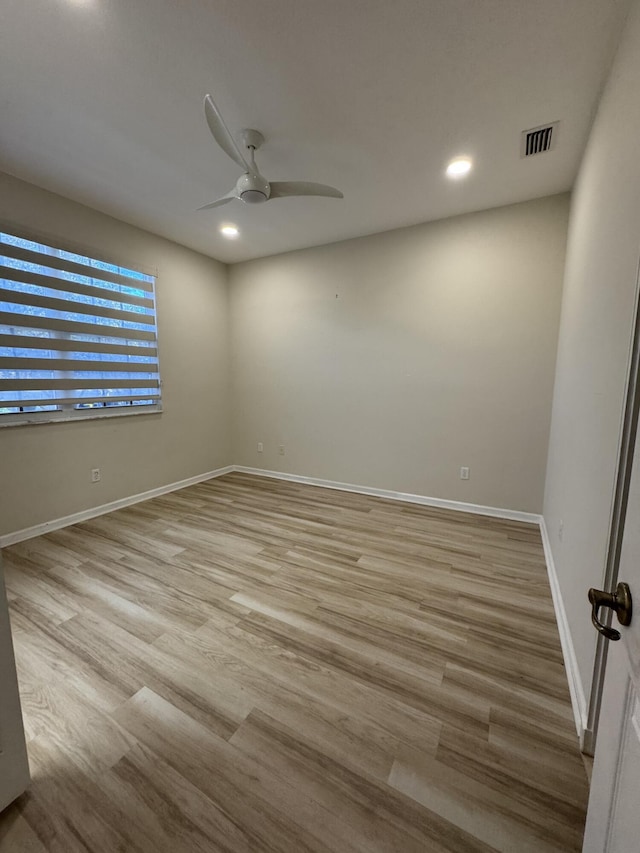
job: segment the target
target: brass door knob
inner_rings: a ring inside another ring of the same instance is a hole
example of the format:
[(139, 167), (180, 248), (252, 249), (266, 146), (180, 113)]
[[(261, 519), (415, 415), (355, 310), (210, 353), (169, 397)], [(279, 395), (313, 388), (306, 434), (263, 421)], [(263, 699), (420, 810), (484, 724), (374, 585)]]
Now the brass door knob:
[(632, 616), (632, 598), (628, 584), (620, 582), (617, 586), (616, 591), (611, 593), (593, 588), (589, 589), (588, 597), (592, 607), (591, 619), (594, 626), (606, 638), (615, 641), (620, 640), (621, 636), (620, 632), (603, 624), (598, 617), (600, 607), (607, 607), (614, 610), (621, 625), (626, 626), (630, 624)]

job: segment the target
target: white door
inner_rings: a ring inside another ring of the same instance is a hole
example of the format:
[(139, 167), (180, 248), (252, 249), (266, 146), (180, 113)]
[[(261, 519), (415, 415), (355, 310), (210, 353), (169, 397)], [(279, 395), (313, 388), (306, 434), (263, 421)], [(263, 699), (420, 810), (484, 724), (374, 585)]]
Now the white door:
[(4, 808), (23, 792), (29, 783), (29, 773), (13, 651), (2, 569), (0, 562), (0, 810)]
[(619, 580), (627, 583), (630, 588), (635, 612), (628, 628), (620, 626), (615, 616), (610, 624), (622, 634), (620, 641), (609, 641), (608, 656), (602, 707), (597, 739), (583, 853), (640, 853), (640, 435), (637, 436), (619, 571)]

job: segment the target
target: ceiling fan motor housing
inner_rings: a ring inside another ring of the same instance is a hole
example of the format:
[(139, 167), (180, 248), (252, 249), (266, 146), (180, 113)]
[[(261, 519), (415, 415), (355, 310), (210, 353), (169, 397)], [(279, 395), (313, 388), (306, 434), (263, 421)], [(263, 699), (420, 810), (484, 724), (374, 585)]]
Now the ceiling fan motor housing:
[(343, 198), (343, 194), (333, 187), (308, 181), (295, 181), (275, 182), (272, 186), (259, 172), (255, 160), (255, 153), (264, 142), (264, 138), (260, 132), (254, 129), (245, 129), (240, 132), (242, 147), (238, 145), (228, 130), (216, 105), (211, 96), (207, 94), (204, 101), (205, 115), (212, 136), (223, 151), (239, 166), (245, 170), (232, 191), (199, 209), (207, 210), (227, 204), (236, 199), (249, 204), (260, 204), (271, 198), (277, 198), (305, 196), (320, 196), (336, 198)]
[(244, 203), (254, 204), (261, 203), (269, 199), (270, 193), (270, 185), (260, 174), (245, 173), (239, 179), (236, 185), (238, 196)]

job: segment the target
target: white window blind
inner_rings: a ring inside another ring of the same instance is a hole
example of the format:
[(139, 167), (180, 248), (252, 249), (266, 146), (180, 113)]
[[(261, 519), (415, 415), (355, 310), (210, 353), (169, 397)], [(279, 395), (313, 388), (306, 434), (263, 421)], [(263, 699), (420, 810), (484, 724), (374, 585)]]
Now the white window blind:
[(0, 231), (0, 426), (34, 422), (161, 411), (161, 404), (154, 285), (153, 276)]

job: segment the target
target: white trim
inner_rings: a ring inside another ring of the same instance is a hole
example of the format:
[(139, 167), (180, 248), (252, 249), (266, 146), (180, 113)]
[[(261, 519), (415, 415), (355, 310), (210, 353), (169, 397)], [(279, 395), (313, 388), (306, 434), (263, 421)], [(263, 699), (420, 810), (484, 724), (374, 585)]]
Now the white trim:
[(399, 501), (539, 525), (541, 534), (549, 581), (560, 638), (577, 732), (582, 739), (587, 727), (587, 706), (572, 639), (556, 571), (545, 521), (542, 516), (531, 513), (387, 490), (280, 472), (235, 465), (230, 465), (221, 468), (47, 522), (0, 536), (0, 549), (4, 547), (146, 500), (233, 472), (241, 473), (373, 496)]
[(588, 719), (588, 710), (583, 686), (569, 624), (565, 609), (545, 520), (541, 515), (540, 520), (540, 527), (549, 581), (560, 638), (570, 694), (576, 729), (581, 742), (587, 729)]
[(0, 549), (31, 538), (108, 513), (121, 508), (134, 504), (214, 478), (230, 473), (234, 470), (234, 466), (226, 466), (221, 468), (159, 487), (147, 491), (74, 513), (70, 515), (0, 536)]
[(253, 468), (244, 466), (233, 466), (233, 470), (242, 473), (294, 482), (343, 491), (351, 492), (405, 502), (500, 518), (510, 520), (539, 524), (541, 518), (538, 514), (442, 499), (419, 495), (363, 486), (269, 470)]
[(535, 514), (436, 498), (356, 485), (280, 472), (234, 465), (229, 465), (221, 468), (95, 507), (0, 536), (0, 549), (16, 543), (146, 500), (236, 471), (263, 477), (284, 480), (326, 488), (386, 498), (388, 499), (512, 520), (538, 524), (541, 517)]

